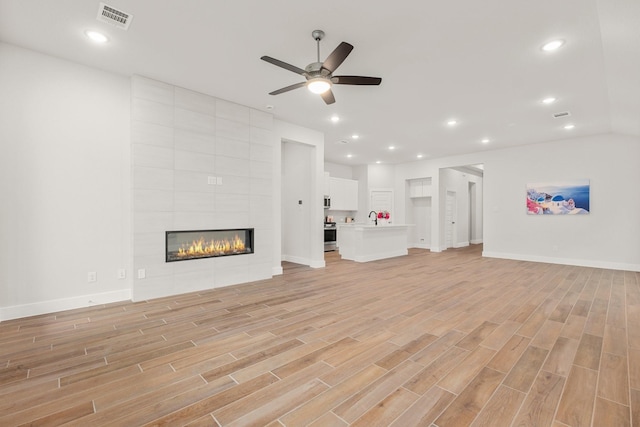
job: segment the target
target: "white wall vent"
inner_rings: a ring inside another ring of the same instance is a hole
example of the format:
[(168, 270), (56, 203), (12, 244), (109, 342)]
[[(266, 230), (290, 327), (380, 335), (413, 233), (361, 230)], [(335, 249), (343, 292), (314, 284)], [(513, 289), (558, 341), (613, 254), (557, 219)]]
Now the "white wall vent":
[(99, 21), (107, 23), (115, 26), (122, 29), (127, 30), (134, 16), (130, 14), (117, 9), (104, 3), (100, 2), (99, 7), (97, 18)]
[(571, 115), (569, 111), (566, 111), (562, 112), (554, 113), (553, 116), (554, 118), (558, 118), (567, 117)]

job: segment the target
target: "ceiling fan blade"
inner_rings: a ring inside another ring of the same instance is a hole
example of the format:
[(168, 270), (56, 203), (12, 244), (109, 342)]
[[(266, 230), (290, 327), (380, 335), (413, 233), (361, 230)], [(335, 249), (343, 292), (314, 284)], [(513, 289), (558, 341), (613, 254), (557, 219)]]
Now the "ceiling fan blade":
[(335, 76), (331, 78), (332, 83), (336, 84), (359, 85), (379, 85), (382, 79), (378, 77), (354, 76)]
[(267, 56), (262, 56), (261, 59), (272, 64), (277, 66), (288, 70), (293, 72), (297, 74), (303, 75), (306, 71), (302, 69), (274, 58)]
[(326, 59), (323, 64), (323, 68), (327, 69), (332, 74), (342, 63), (354, 48), (351, 44), (345, 42), (341, 42), (338, 46)]
[(271, 95), (276, 95), (293, 90), (298, 88), (303, 87), (308, 83), (306, 82), (300, 82), (274, 91), (269, 93)]
[(324, 101), (327, 105), (333, 104), (335, 102), (335, 98), (331, 90), (330, 89), (325, 92), (321, 94), (321, 96)]

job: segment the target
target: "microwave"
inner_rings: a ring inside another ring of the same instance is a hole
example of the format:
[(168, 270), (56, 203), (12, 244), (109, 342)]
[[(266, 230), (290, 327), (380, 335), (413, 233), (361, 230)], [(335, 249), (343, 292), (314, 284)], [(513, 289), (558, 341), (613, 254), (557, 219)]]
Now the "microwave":
[(331, 201), (329, 196), (324, 196), (324, 209), (329, 209), (331, 206)]

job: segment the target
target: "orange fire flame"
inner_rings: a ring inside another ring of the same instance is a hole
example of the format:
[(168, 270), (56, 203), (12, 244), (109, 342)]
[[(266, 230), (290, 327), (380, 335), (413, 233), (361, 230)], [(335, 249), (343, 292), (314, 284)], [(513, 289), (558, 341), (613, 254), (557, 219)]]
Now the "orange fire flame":
[(221, 255), (233, 253), (241, 253), (246, 251), (245, 242), (236, 235), (233, 239), (213, 240), (205, 242), (204, 238), (202, 237), (197, 241), (193, 240), (191, 244), (185, 243), (178, 249), (177, 256), (182, 257)]

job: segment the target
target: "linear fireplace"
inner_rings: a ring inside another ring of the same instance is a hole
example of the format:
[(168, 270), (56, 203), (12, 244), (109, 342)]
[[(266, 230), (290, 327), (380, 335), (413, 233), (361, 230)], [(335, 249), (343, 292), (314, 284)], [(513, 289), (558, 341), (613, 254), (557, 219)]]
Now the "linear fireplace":
[(197, 230), (179, 231), (166, 231), (166, 262), (170, 262), (195, 259), (235, 255), (250, 254), (254, 252), (254, 228), (246, 229)]

